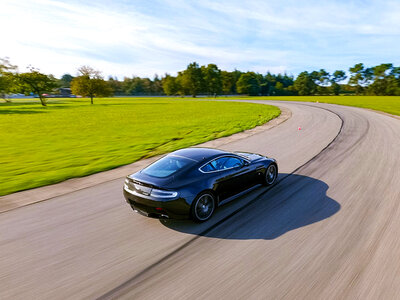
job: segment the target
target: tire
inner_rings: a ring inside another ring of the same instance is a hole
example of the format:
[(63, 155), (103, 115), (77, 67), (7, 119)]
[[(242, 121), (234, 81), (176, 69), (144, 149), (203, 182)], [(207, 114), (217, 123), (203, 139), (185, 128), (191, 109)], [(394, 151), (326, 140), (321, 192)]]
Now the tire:
[(276, 182), (278, 173), (276, 164), (272, 163), (267, 167), (265, 174), (264, 183), (266, 186), (270, 186), (274, 184)]
[(196, 222), (204, 222), (210, 219), (215, 210), (216, 204), (215, 197), (212, 193), (208, 192), (202, 192), (197, 196), (192, 205), (191, 211), (191, 215), (192, 219)]

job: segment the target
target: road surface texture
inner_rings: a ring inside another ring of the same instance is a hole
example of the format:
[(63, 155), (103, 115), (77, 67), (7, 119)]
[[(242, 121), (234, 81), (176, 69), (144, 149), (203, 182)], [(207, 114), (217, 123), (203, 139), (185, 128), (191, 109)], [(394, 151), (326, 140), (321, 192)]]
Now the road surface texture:
[(185, 221), (162, 221), (143, 217), (132, 212), (122, 197), (123, 178), (114, 180), (0, 214), (0, 299), (273, 299), (400, 299), (400, 122), (396, 119), (362, 109), (334, 105), (267, 102), (291, 109), (292, 117), (277, 127), (225, 145), (223, 149), (253, 151), (277, 158), (279, 165), (279, 183), (270, 189), (260, 188), (218, 209), (211, 221), (198, 225)]

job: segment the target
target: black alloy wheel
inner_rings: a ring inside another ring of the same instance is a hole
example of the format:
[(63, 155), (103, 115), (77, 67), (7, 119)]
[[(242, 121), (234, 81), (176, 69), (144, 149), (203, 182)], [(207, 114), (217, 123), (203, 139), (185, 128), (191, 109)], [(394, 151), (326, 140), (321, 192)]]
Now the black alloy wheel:
[(265, 176), (265, 184), (268, 186), (272, 185), (276, 182), (277, 176), (277, 168), (275, 164), (270, 164), (272, 165), (269, 165), (266, 171)]
[(204, 192), (199, 195), (195, 200), (192, 206), (192, 217), (194, 221), (199, 222), (203, 222), (211, 218), (212, 215), (215, 209), (215, 197), (209, 192)]

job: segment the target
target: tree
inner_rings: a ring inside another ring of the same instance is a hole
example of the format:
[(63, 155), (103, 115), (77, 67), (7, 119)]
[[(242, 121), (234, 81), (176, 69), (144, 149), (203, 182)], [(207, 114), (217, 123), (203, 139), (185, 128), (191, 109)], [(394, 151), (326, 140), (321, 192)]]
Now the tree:
[(233, 73), (225, 71), (221, 71), (222, 90), (222, 92), (226, 95), (232, 93), (235, 85), (235, 77)]
[(281, 81), (285, 88), (286, 88), (293, 85), (294, 84), (294, 80), (293, 76), (290, 76), (285, 73), (282, 77), (279, 73), (278, 76), (278, 80), (280, 83)]
[(177, 88), (177, 93), (183, 97), (191, 92), (188, 89), (188, 85), (186, 82), (186, 78), (184, 74), (184, 71), (180, 71), (179, 73), (178, 71), (178, 75), (175, 80)]
[(255, 73), (255, 76), (257, 80), (259, 88), (258, 89), (258, 95), (267, 95), (269, 91), (269, 87), (268, 83), (263, 75), (259, 73)]
[(59, 81), (59, 84), (61, 88), (70, 88), (71, 82), (74, 77), (72, 75), (68, 74), (64, 74)]
[(236, 87), (237, 82), (242, 74), (244, 73), (240, 71), (235, 69), (231, 74), (234, 76), (234, 80), (233, 93), (237, 93), (237, 85)]
[(294, 88), (298, 93), (298, 94), (302, 96), (315, 94), (317, 86), (315, 82), (314, 81), (315, 74), (311, 73), (311, 74), (306, 71), (302, 71), (298, 76), (294, 82)]
[(163, 93), (162, 82), (162, 81), (156, 73), (152, 82), (151, 81), (152, 85), (152, 89), (151, 87), (152, 93), (152, 94), (161, 95)]
[(153, 81), (152, 81), (148, 78), (143, 78), (137, 77), (129, 78), (125, 77), (122, 86), (123, 91), (128, 95), (141, 95), (145, 94), (149, 95), (154, 93), (154, 89), (155, 85)]
[(356, 94), (360, 94), (364, 92), (365, 87), (371, 82), (372, 78), (372, 69), (370, 68), (364, 68), (364, 64), (360, 63), (358, 64), (357, 64), (353, 67), (349, 68), (349, 70), (351, 74), (349, 81), (349, 85), (355, 86), (356, 92)]
[(129, 95), (137, 95), (150, 94), (151, 92), (151, 84), (149, 79), (147, 78), (134, 77), (132, 78), (125, 78), (123, 84), (123, 88), (126, 94)]
[(8, 94), (12, 92), (15, 87), (15, 77), (13, 72), (18, 68), (9, 62), (8, 58), (0, 58), (0, 94), (3, 99), (7, 102), (11, 102), (10, 101), (7, 97)]
[(264, 77), (264, 81), (263, 85), (264, 85), (263, 89), (266, 90), (266, 95), (276, 95), (276, 92), (277, 76), (268, 72), (267, 73)]
[(284, 93), (285, 89), (284, 91), (284, 86), (281, 82), (277, 82), (274, 88), (274, 95), (284, 95), (285, 91)]
[(71, 90), (73, 94), (80, 95), (86, 97), (91, 97), (91, 104), (93, 104), (93, 97), (106, 97), (112, 95), (112, 90), (110, 87), (101, 75), (100, 71), (95, 70), (88, 66), (83, 66), (77, 70), (81, 74), (74, 78), (71, 83)]
[(318, 94), (322, 94), (321, 95), (329, 93), (327, 85), (328, 86), (330, 82), (329, 80), (330, 78), (330, 74), (325, 69), (321, 69), (317, 72), (312, 72), (313, 77), (314, 81), (317, 85), (317, 90)]
[(391, 95), (395, 94), (396, 88), (396, 81), (392, 73), (393, 65), (389, 63), (390, 64), (383, 64), (376, 66), (372, 68), (373, 75), (373, 83), (369, 85), (368, 90), (368, 94), (379, 95)]
[(39, 70), (32, 67), (29, 68), (30, 72), (22, 73), (16, 75), (17, 89), (19, 91), (26, 94), (26, 95), (32, 93), (37, 94), (41, 102), (42, 106), (47, 106), (46, 101), (44, 94), (51, 92), (58, 86), (57, 81), (52, 75), (47, 75), (39, 72)]
[(177, 82), (176, 77), (170, 76), (169, 74), (165, 74), (167, 75), (162, 79), (162, 87), (165, 94), (169, 96), (171, 95), (175, 95), (177, 94), (179, 90), (179, 86)]
[(393, 90), (391, 94), (394, 95), (400, 95), (400, 67), (393, 67), (390, 73), (391, 78), (393, 78), (390, 80), (395, 82), (390, 85), (396, 86), (393, 88)]
[(397, 80), (399, 80), (399, 85), (400, 83), (400, 67), (393, 67), (390, 73), (390, 75), (395, 76), (393, 77)]
[(116, 77), (114, 78), (111, 76), (110, 75), (107, 82), (114, 95), (122, 95), (123, 93), (123, 89), (122, 82), (117, 79)]
[(203, 66), (201, 67), (202, 73), (204, 80), (205, 91), (206, 91), (208, 95), (217, 95), (221, 93), (222, 89), (222, 83), (221, 70), (214, 64), (208, 64), (207, 67)]
[(282, 74), (275, 75), (268, 72), (264, 77), (264, 81), (265, 89), (267, 89), (266, 93), (262, 91), (262, 94), (264, 94), (272, 96), (284, 96), (295, 95), (298, 93), (293, 89), (293, 85), (294, 81), (292, 76), (288, 76), (287, 74), (282, 75)]
[(143, 89), (143, 93), (146, 94), (151, 94), (149, 95), (153, 94), (153, 81), (149, 78), (142, 78)]
[(122, 88), (125, 95), (130, 95), (134, 94), (135, 87), (134, 85), (133, 78), (124, 77), (124, 79), (122, 83)]
[(336, 70), (330, 78), (331, 86), (332, 92), (333, 90), (334, 95), (339, 95), (339, 94), (341, 90), (341, 86), (337, 83), (343, 81), (347, 78), (347, 77), (344, 71), (340, 70)]
[(193, 62), (187, 66), (187, 69), (185, 70), (180, 74), (181, 76), (180, 80), (182, 87), (183, 90), (188, 91), (194, 98), (198, 94), (203, 90), (203, 75), (201, 69), (197, 63)]
[(253, 96), (255, 96), (259, 94), (260, 88), (256, 73), (252, 72), (246, 72), (248, 73), (243, 73), (239, 78), (236, 84), (237, 90), (238, 93), (243, 94), (247, 94)]

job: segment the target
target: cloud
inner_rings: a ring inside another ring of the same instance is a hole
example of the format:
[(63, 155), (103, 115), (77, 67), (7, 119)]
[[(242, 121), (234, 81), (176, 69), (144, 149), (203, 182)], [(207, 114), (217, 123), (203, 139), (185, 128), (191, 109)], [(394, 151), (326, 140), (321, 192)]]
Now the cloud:
[(400, 3), (396, 1), (301, 1), (289, 0), (284, 2), (255, 0), (249, 1), (208, 0), (198, 1), (169, 0), (161, 1), (81, 1), (41, 0), (37, 1), (21, 0), (2, 0), (0, 12), (0, 27), (7, 28), (2, 35), (2, 46), (0, 50), (0, 57), (9, 56), (13, 63), (23, 67), (31, 64), (46, 72), (59, 76), (66, 72), (74, 74), (80, 65), (90, 65), (102, 71), (104, 75), (125, 76), (151, 76), (155, 73), (162, 74), (166, 72), (173, 74), (185, 68), (188, 63), (196, 61), (202, 64), (215, 63), (221, 68), (229, 70), (236, 69), (263, 72), (285, 72), (296, 74), (305, 69), (309, 70), (323, 68), (330, 70), (345, 69), (355, 63), (377, 64), (383, 62), (392, 62), (398, 65), (400, 59), (393, 49), (400, 49)]

